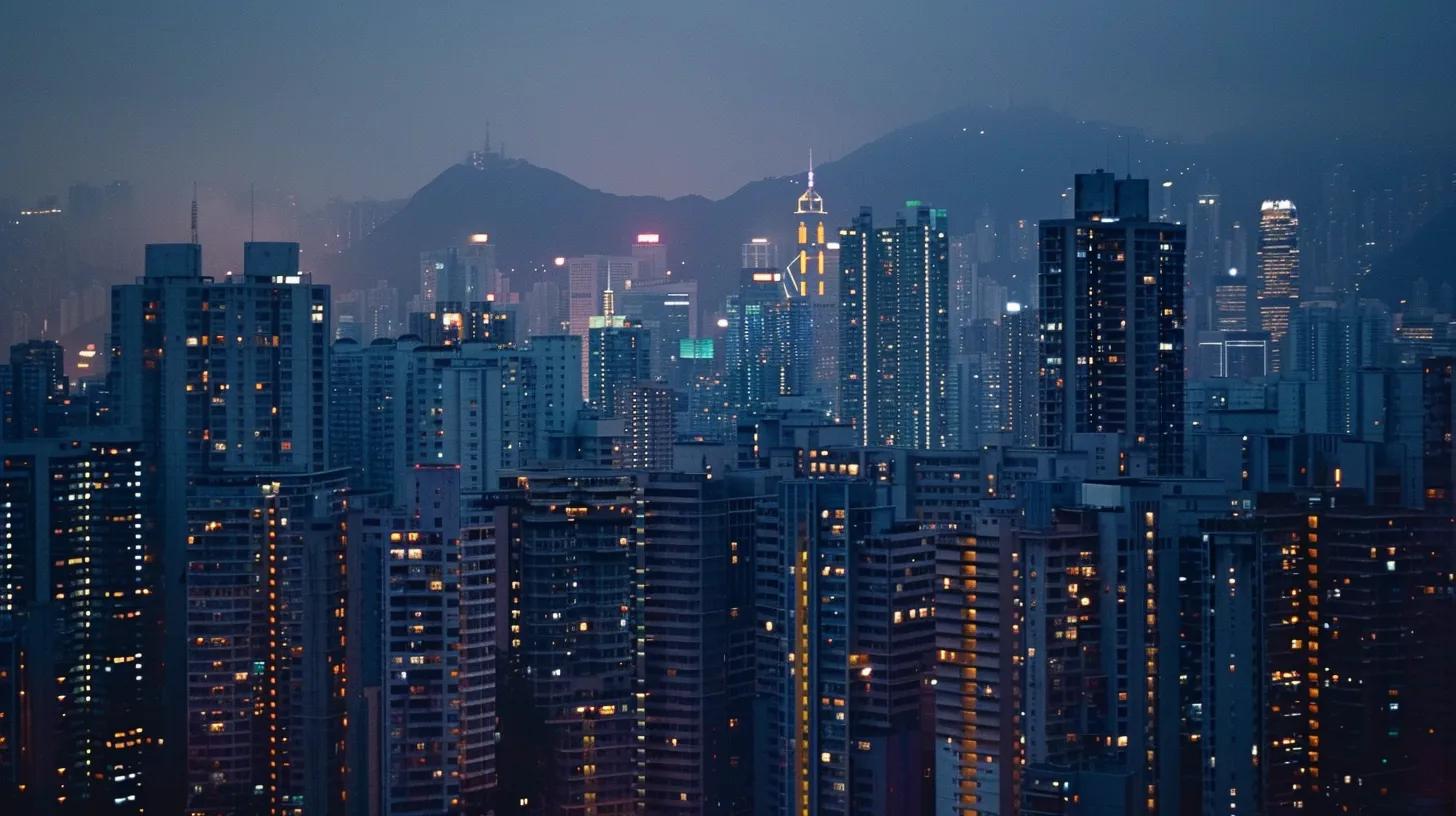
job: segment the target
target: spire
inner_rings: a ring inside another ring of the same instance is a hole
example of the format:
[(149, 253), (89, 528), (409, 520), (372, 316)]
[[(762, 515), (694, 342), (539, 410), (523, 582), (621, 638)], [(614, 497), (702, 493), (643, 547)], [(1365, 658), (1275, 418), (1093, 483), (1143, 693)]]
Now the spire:
[(603, 293), (603, 303), (602, 301), (603, 316), (609, 326), (614, 312), (614, 294), (611, 283), (611, 274), (610, 265), (608, 265), (606, 281), (606, 287)]
[(190, 215), (190, 237), (192, 245), (199, 244), (198, 213), (197, 186), (196, 182), (194, 181)]
[(795, 215), (815, 214), (821, 216), (825, 214), (823, 200), (814, 188), (814, 169), (812, 147), (809, 151), (809, 164), (806, 188), (798, 199)]

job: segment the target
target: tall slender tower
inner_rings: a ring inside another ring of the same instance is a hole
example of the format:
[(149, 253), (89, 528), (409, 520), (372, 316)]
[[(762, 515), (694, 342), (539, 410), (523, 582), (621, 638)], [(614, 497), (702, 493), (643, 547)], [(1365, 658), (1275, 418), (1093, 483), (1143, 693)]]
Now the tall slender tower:
[(1300, 293), (1300, 253), (1297, 237), (1299, 222), (1295, 205), (1289, 200), (1265, 200), (1261, 206), (1259, 243), (1258, 248), (1259, 282), (1257, 297), (1260, 328), (1269, 333), (1273, 352), (1271, 356), (1272, 371), (1280, 371), (1282, 341), (1288, 330), (1291, 312), (1298, 306)]
[(790, 279), (796, 284), (797, 294), (816, 302), (829, 298), (832, 290), (833, 269), (826, 273), (825, 256), (826, 245), (824, 219), (826, 212), (823, 200), (814, 185), (814, 174), (811, 150), (806, 189), (798, 198), (795, 213), (797, 220), (795, 259), (790, 264)]
[(1166, 476), (1180, 474), (1183, 448), (1184, 280), (1185, 226), (1149, 219), (1147, 180), (1115, 178), (1114, 173), (1100, 172), (1076, 175), (1074, 218), (1041, 221), (1040, 315), (1041, 325), (1041, 445), (1068, 450), (1080, 433), (1120, 433), (1124, 458), (1140, 453), (1147, 457), (1150, 473)]

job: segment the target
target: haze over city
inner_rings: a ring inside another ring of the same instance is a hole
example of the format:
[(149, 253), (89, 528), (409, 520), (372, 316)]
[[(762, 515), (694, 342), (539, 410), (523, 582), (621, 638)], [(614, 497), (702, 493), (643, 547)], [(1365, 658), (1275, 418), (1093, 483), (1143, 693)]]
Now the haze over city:
[(0, 18), (0, 597), (0, 814), (250, 816), (1185, 816), (1453, 816), (1456, 807), (1456, 339), (1456, 6), (1449, 2), (738, 2), (184, 2), (10, 4)]

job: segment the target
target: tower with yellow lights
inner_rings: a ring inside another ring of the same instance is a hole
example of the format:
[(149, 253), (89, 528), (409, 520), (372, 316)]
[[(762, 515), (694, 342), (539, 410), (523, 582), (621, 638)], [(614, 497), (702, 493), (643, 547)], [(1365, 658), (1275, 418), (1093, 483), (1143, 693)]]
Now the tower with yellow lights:
[(815, 190), (813, 164), (811, 151), (806, 190), (798, 197), (795, 212), (797, 221), (796, 236), (796, 252), (789, 268), (789, 279), (794, 282), (797, 296), (809, 299), (811, 303), (823, 302), (834, 297), (833, 275), (836, 270), (827, 269), (826, 256), (826, 241), (824, 221), (826, 212), (822, 196)]

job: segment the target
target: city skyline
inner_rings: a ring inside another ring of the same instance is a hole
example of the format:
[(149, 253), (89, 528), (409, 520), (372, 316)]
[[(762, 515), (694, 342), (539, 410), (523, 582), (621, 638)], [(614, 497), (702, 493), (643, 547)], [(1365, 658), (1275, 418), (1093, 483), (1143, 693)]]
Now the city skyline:
[[(847, 0), (833, 8), (571, 3), (496, 8), (447, 0), (407, 12), (366, 0), (353, 9), (25, 7), (18, 53), (34, 69), (0, 89), (0, 110), (25, 109), (0, 142), (24, 167), (0, 167), (0, 810), (7, 816), (1191, 816), (1379, 816), (1456, 814), (1456, 648), (1456, 274), (1456, 154), (1450, 93), (1456, 9), (1423, 0), (1344, 13), (1312, 0), (1206, 6), (1135, 0), (1094, 7)], [(395, 199), (360, 192), (396, 183), (415, 192)]]

